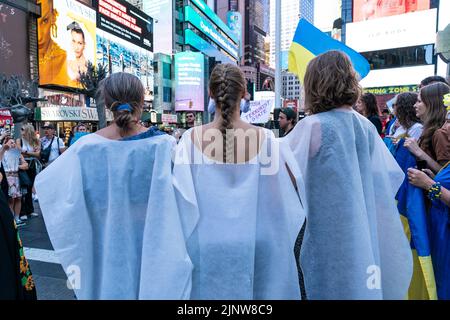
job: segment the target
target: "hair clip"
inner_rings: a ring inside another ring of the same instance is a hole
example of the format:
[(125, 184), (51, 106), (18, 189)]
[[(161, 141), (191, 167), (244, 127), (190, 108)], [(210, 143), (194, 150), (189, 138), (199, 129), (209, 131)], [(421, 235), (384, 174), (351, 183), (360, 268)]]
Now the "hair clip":
[(130, 104), (126, 103), (124, 104), (122, 104), (118, 106), (116, 110), (119, 111), (127, 111), (132, 112), (132, 108), (131, 108)]

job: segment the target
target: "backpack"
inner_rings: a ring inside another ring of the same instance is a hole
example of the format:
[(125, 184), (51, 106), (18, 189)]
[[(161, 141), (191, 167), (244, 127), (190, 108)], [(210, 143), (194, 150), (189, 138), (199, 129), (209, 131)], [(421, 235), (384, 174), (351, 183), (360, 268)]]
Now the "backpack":
[[(52, 145), (53, 142), (55, 137), (53, 137), (49, 145), (45, 148), (44, 148), (42, 144), (40, 154), (40, 159), (44, 164), (48, 162), (49, 160), (50, 155), (51, 151)], [(58, 143), (59, 145), (59, 140)]]

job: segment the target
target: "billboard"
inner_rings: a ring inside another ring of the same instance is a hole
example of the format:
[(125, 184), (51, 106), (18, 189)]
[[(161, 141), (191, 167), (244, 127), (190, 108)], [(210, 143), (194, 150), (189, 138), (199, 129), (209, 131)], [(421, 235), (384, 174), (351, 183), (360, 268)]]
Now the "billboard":
[(154, 34), (158, 35), (160, 36), (154, 37), (154, 44), (153, 53), (162, 53), (171, 55), (173, 48), (173, 36), (172, 38), (173, 31), (173, 27), (172, 0), (153, 0), (151, 1), (147, 1), (143, 3), (144, 11), (151, 16), (154, 20)]
[(95, 63), (96, 31), (96, 12), (90, 8), (74, 0), (37, 0), (41, 5), (41, 18), (38, 19), (38, 40), (39, 62), (39, 85), (53, 85), (77, 88), (81, 88), (79, 81), (80, 72), (86, 72), (88, 61)]
[(393, 17), (388, 17), (372, 20), (350, 23), (346, 25), (346, 44), (358, 52), (367, 52), (395, 48), (399, 48), (434, 43), (436, 39), (436, 31), (437, 9), (431, 9)]
[(353, 21), (355, 22), (362, 21), (401, 14), (418, 11), (430, 9), (430, 0), (353, 0)]
[(29, 66), (29, 62), (27, 38), (27, 14), (24, 12), (15, 8), (2, 3), (0, 3), (0, 73), (4, 73), (7, 75), (21, 75), (28, 79), (30, 73)]
[(238, 40), (239, 46), (239, 55), (243, 57), (243, 50), (241, 42), (242, 36), (242, 27), (243, 25), (242, 16), (240, 12), (234, 11), (229, 11), (227, 14), (227, 24), (231, 31), (232, 30), (236, 35)]
[(205, 99), (204, 81), (205, 75), (205, 63), (203, 54), (192, 52), (182, 52), (175, 55), (175, 104), (175, 111), (204, 111)]
[(93, 3), (94, 7), (98, 10), (97, 21), (97, 28), (112, 34), (145, 49), (153, 52), (153, 19), (149, 16), (135, 7), (123, 0), (94, 0)]
[(153, 100), (154, 71), (153, 66), (153, 53), (150, 51), (140, 47), (114, 35), (98, 29), (97, 34), (97, 62), (105, 65), (109, 73), (121, 72), (125, 72), (133, 74), (141, 80), (145, 89), (145, 101)]

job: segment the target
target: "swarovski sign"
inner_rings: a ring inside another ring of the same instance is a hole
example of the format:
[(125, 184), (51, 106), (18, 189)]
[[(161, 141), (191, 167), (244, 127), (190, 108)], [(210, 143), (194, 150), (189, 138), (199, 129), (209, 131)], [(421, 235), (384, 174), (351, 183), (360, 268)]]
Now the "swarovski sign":
[[(36, 120), (41, 121), (98, 121), (98, 114), (96, 108), (72, 107), (44, 107), (42, 108), (37, 108), (36, 113)], [(107, 121), (113, 121), (113, 116), (110, 110), (106, 110), (106, 115)]]

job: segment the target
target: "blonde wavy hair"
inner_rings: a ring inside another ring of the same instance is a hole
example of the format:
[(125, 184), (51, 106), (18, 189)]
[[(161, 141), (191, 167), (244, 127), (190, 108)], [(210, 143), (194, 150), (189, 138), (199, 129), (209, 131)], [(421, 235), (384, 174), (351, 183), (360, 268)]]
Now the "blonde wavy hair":
[(36, 148), (39, 146), (39, 139), (38, 139), (34, 128), (31, 124), (27, 124), (23, 126), (22, 125), (23, 130), (24, 130), (22, 134), (22, 139), (26, 140), (30, 145), (31, 147)]

